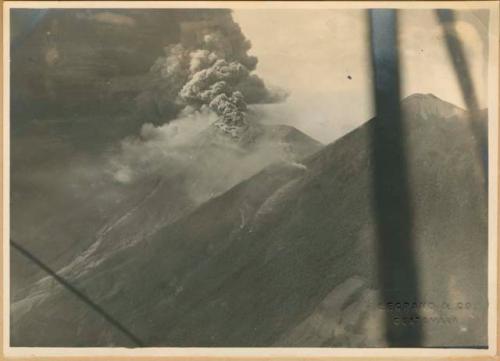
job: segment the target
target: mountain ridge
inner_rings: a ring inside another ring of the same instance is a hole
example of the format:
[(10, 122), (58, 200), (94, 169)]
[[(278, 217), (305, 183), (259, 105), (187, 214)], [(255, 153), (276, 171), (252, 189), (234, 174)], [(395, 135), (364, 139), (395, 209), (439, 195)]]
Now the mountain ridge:
[[(340, 346), (375, 347), (381, 345), (379, 310), (372, 308), (378, 297), (375, 218), (373, 213), (372, 162), (370, 148), (371, 127), (377, 119), (372, 119), (319, 151), (301, 160), (299, 164), (288, 163), (274, 164), (203, 204), (187, 216), (163, 228), (139, 247), (131, 248), (108, 259), (76, 283), (151, 346), (300, 346), (307, 347)], [(413, 194), (411, 206), (414, 214), (415, 256), (418, 265), (422, 291), (428, 301), (439, 302), (461, 299), (475, 305), (475, 309), (456, 314), (457, 322), (440, 328), (424, 326), (424, 347), (457, 346), (463, 344), (486, 345), (487, 213), (482, 170), (476, 156), (466, 114), (449, 114), (448, 109), (433, 109), (437, 112), (405, 113), (405, 135), (408, 150), (409, 188)], [(60, 345), (74, 344), (83, 334), (88, 345), (129, 345), (128, 341), (111, 329), (83, 306), (58, 293), (28, 312), (30, 300), (25, 300), (13, 322), (13, 344)], [(34, 332), (35, 326), (45, 324), (61, 331), (49, 336)], [(356, 310), (355, 315), (338, 320), (338, 307)], [(54, 308), (67, 311), (66, 321), (58, 319), (53, 313)], [(78, 319), (79, 332), (73, 324)], [(433, 316), (426, 310), (423, 316)]]

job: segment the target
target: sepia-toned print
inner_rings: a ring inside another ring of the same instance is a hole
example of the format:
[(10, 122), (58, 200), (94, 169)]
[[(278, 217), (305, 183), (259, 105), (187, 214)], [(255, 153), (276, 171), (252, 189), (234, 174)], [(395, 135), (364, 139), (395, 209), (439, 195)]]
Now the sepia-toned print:
[(491, 350), (491, 278), (494, 211), (491, 189), (496, 186), (496, 164), (488, 156), (496, 152), (497, 119), (491, 108), (497, 85), (491, 87), (498, 65), (491, 45), (499, 10), (489, 6), (405, 8), (302, 6), (280, 3), (270, 7), (232, 3), (204, 7), (163, 3), (155, 8), (99, 3), (87, 8), (75, 2), (72, 6), (18, 6), (12, 2), (5, 10), (9, 33), (8, 138), (9, 150), (8, 313), (8, 341), (10, 348), (166, 347), (171, 348), (447, 348)]

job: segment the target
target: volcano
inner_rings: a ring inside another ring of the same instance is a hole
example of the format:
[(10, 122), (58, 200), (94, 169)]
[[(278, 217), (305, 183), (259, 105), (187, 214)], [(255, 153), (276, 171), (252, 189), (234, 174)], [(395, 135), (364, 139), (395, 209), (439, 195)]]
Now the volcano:
[[(106, 310), (147, 346), (192, 347), (379, 347), (385, 345), (378, 282), (376, 223), (373, 200), (373, 167), (370, 137), (375, 118), (304, 159), (277, 162), (169, 223), (157, 229), (140, 242), (112, 254), (71, 279), (73, 285)], [(405, 143), (408, 149), (407, 166), (414, 228), (415, 258), (422, 300), (394, 300), (437, 305), (448, 303), (451, 309), (422, 307), (420, 315), (430, 321), (423, 326), (423, 347), (487, 346), (487, 193), (484, 172), (467, 112), (432, 95), (416, 94), (402, 100)], [(43, 285), (12, 304), (11, 346), (135, 346), (129, 339), (72, 294), (46, 279)], [(487, 130), (486, 113), (474, 122)], [(472, 306), (459, 309), (458, 303)], [(287, 132), (293, 138), (297, 132)]]

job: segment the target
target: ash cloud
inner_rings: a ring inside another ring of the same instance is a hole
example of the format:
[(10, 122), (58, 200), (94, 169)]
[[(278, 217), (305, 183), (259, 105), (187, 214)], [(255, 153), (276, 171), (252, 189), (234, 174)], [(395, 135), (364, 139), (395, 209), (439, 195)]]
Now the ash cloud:
[(257, 66), (257, 58), (248, 54), (251, 47), (229, 9), (55, 9), (43, 12), (17, 8), (13, 15), (11, 42), (15, 45), (12, 55), (12, 111), (25, 122), (32, 118), (63, 117), (70, 121), (77, 117), (90, 116), (125, 116), (122, 128), (127, 128), (127, 133), (136, 132), (142, 123), (153, 122), (158, 125), (178, 118), (180, 112), (190, 103), (178, 94), (197, 72), (213, 67), (215, 63), (222, 60), (229, 64), (236, 64), (246, 71), (239, 79), (226, 79), (228, 87), (223, 91), (230, 99), (235, 91), (241, 91), (247, 104), (274, 102), (282, 97), (267, 87), (262, 80), (252, 73)]
[(138, 96), (138, 103), (155, 107), (161, 118), (159, 122), (147, 123), (143, 125), (139, 136), (127, 138), (121, 144), (119, 152), (109, 159), (110, 168), (113, 179), (124, 184), (133, 183), (150, 176), (175, 177), (182, 175), (182, 181), (187, 192), (196, 202), (200, 202), (227, 189), (242, 180), (254, 174), (267, 165), (276, 161), (289, 160), (290, 153), (282, 143), (262, 137), (264, 131), (258, 119), (248, 115), (248, 105), (279, 102), (289, 95), (283, 90), (269, 88), (259, 76), (253, 73), (257, 65), (257, 58), (248, 54), (252, 44), (244, 36), (238, 24), (233, 21), (231, 12), (223, 12), (201, 20), (180, 22), (179, 42), (164, 47), (162, 56), (158, 57), (150, 69), (148, 87)]
[(170, 114), (178, 112), (197, 111), (208, 108), (219, 117), (213, 125), (233, 138), (239, 138), (249, 125), (246, 116), (247, 104), (278, 102), (285, 99), (287, 95), (285, 91), (269, 89), (261, 78), (251, 72), (256, 69), (257, 59), (247, 53), (252, 45), (243, 35), (238, 25), (233, 20), (229, 12), (210, 21), (185, 22), (181, 24), (180, 42), (164, 47), (164, 56), (159, 57), (150, 69), (151, 83), (149, 88), (139, 96), (138, 101), (143, 104), (153, 104), (160, 114), (165, 117), (162, 121), (167, 121)]

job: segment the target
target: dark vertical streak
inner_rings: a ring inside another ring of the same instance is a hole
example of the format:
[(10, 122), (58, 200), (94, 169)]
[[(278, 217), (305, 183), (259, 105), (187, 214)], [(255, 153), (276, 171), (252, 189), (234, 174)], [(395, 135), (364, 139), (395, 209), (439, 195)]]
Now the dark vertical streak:
[(435, 14), (442, 27), (449, 56), (454, 68), (456, 77), (461, 89), (463, 99), (470, 114), (469, 124), (475, 140), (478, 154), (482, 161), (483, 170), (485, 179), (486, 189), (487, 191), (488, 171), (488, 136), (487, 127), (483, 127), (480, 122), (481, 115), (479, 109), (479, 104), (466, 57), (462, 43), (459, 38), (455, 28), (455, 17), (453, 11), (448, 9), (436, 9)]
[[(417, 272), (414, 257), (411, 204), (406, 163), (405, 132), (400, 105), (400, 85), (397, 31), (397, 15), (394, 9), (369, 10), (371, 54), (374, 80), (374, 94), (376, 117), (372, 125), (371, 132), (373, 171), (374, 205), (377, 228), (378, 273), (382, 302), (386, 303), (407, 302), (418, 302), (419, 298)], [(420, 346), (422, 341), (421, 329), (417, 309), (398, 314), (387, 310), (385, 321), (386, 325), (386, 339), (389, 346), (405, 347)], [(416, 322), (409, 325), (397, 325), (394, 317), (413, 317)]]
[(124, 327), (120, 322), (116, 320), (106, 311), (87, 297), (87, 296), (73, 286), (66, 280), (60, 276), (27, 250), (12, 240), (11, 240), (9, 244), (25, 257), (34, 263), (52, 277), (65, 288), (94, 310), (114, 327), (120, 331), (136, 345), (141, 347), (144, 346), (143, 342), (131, 332)]
[[(47, 9), (11, 9), (9, 14), (11, 21), (11, 38), (10, 40), (11, 52), (14, 52), (23, 42), (29, 34), (36, 30), (37, 26), (44, 18), (48, 14), (49, 10)], [(22, 21), (22, 26), (18, 25), (19, 29), (14, 30), (14, 18), (19, 21)]]

